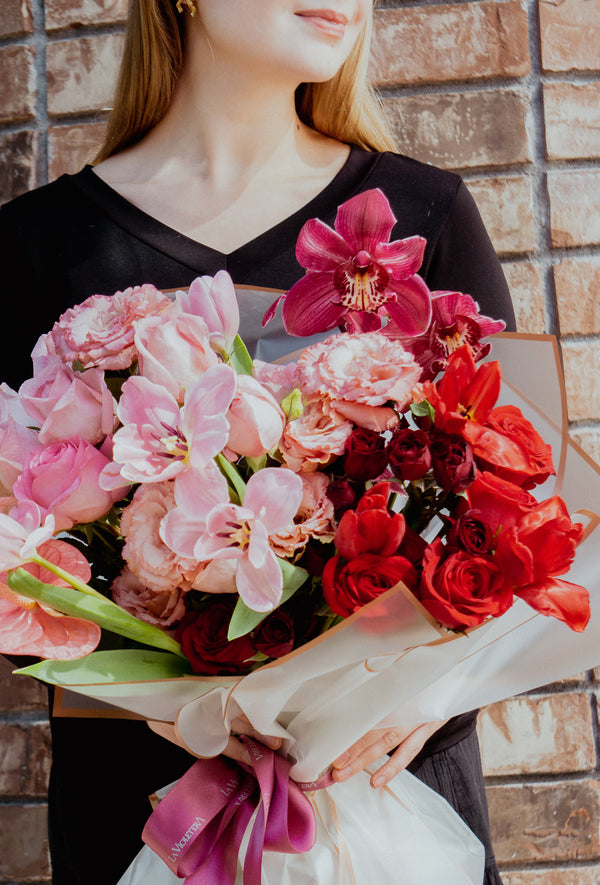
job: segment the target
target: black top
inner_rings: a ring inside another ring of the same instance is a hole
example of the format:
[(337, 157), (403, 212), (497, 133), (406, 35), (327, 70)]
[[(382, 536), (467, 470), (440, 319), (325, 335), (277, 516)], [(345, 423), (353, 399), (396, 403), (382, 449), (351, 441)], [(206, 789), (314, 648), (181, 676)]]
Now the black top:
[[(398, 220), (391, 237), (396, 239), (418, 234), (428, 239), (421, 273), (432, 290), (456, 290), (469, 293), (479, 302), (482, 313), (506, 320), (508, 330), (514, 330), (514, 313), (502, 271), (471, 196), (458, 176), (401, 156), (352, 148), (346, 163), (328, 186), (299, 211), (228, 255), (187, 238), (138, 209), (102, 181), (90, 167), (23, 196), (0, 209), (0, 263), (4, 291), (3, 346), (0, 352), (0, 378), (17, 387), (31, 372), (29, 354), (40, 334), (49, 330), (62, 311), (95, 293), (110, 294), (134, 284), (151, 283), (164, 289), (188, 286), (196, 276), (227, 268), (235, 283), (288, 290), (304, 274), (295, 257), (295, 242), (302, 223), (315, 216), (332, 225), (338, 205), (361, 191), (378, 187), (385, 193)], [(50, 831), (55, 885), (113, 885), (140, 847), (140, 833), (149, 811), (146, 795), (185, 772), (191, 757), (151, 733), (143, 723), (117, 721), (53, 719), (53, 768), (50, 790)], [(476, 712), (454, 718), (430, 740), (422, 752), (427, 755), (452, 745), (473, 730)], [(292, 351), (303, 345), (301, 339), (293, 339)]]

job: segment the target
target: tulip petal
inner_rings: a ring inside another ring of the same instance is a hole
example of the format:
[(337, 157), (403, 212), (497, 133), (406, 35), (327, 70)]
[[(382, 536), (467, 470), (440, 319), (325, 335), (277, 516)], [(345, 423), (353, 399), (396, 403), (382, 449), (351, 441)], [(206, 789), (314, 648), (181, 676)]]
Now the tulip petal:
[(301, 229), (296, 246), (296, 258), (302, 267), (312, 272), (332, 272), (339, 263), (343, 263), (353, 256), (352, 250), (342, 236), (319, 219), (310, 219)]
[(248, 482), (244, 498), (244, 507), (252, 511), (265, 526), (269, 535), (284, 529), (293, 521), (302, 500), (303, 488), (301, 478), (290, 470), (279, 468), (265, 468), (252, 475)]
[(529, 605), (543, 615), (553, 617), (564, 622), (575, 632), (583, 632), (590, 618), (589, 592), (583, 587), (557, 578), (549, 578), (546, 582), (532, 587), (515, 590), (515, 594), (521, 598)]
[(362, 250), (373, 254), (378, 246), (389, 241), (396, 219), (391, 209), (389, 202), (381, 190), (377, 189), (371, 189), (355, 196), (340, 206), (338, 210), (335, 222), (335, 229), (350, 246), (353, 254)]
[(277, 607), (281, 600), (283, 588), (283, 575), (276, 556), (269, 550), (261, 568), (256, 570), (247, 558), (240, 559), (236, 575), (236, 583), (239, 594), (247, 606), (255, 611), (270, 611)]
[(335, 328), (347, 310), (339, 301), (339, 295), (333, 283), (333, 273), (311, 273), (299, 280), (288, 292), (283, 303), (282, 315), (284, 326), (288, 334), (303, 337)]

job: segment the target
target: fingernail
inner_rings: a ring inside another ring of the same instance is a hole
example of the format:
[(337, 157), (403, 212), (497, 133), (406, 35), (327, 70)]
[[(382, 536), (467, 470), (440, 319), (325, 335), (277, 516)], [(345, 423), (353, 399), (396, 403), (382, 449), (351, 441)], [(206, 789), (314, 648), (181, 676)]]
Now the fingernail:
[(273, 749), (277, 749), (281, 744), (281, 739), (276, 737), (269, 736), (264, 738), (264, 742), (269, 748)]
[(335, 770), (335, 780), (342, 781), (346, 779), (351, 775), (352, 771), (351, 767), (344, 768)]
[(334, 767), (338, 768), (345, 765), (349, 761), (350, 757), (349, 752), (345, 752), (339, 756), (333, 763)]
[(372, 780), (371, 782), (373, 787), (376, 788), (384, 786), (386, 782), (386, 780), (384, 776), (380, 775), (381, 776), (375, 776)]

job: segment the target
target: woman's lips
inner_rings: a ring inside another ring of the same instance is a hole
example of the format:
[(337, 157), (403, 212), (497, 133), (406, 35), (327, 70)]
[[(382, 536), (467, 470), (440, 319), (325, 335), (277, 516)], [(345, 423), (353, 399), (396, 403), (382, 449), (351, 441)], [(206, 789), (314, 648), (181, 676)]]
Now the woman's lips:
[(297, 12), (296, 15), (308, 21), (322, 32), (330, 36), (338, 38), (343, 36), (349, 19), (343, 14), (329, 9), (312, 9)]

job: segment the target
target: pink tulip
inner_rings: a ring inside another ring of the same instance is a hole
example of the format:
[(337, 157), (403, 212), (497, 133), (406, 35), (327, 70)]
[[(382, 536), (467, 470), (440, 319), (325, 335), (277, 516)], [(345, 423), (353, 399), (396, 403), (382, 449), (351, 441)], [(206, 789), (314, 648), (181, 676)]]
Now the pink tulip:
[(228, 448), (237, 454), (248, 457), (258, 457), (272, 449), (280, 440), (286, 421), (284, 413), (272, 395), (255, 379), (248, 375), (239, 375), (237, 389), (227, 414), (230, 426)]
[(214, 277), (204, 276), (194, 279), (187, 292), (180, 291), (176, 292), (176, 299), (186, 314), (194, 315), (202, 318), (208, 326), (211, 347), (218, 353), (226, 355), (230, 353), (239, 328), (239, 308), (234, 286), (230, 276), (225, 270), (219, 270)]

